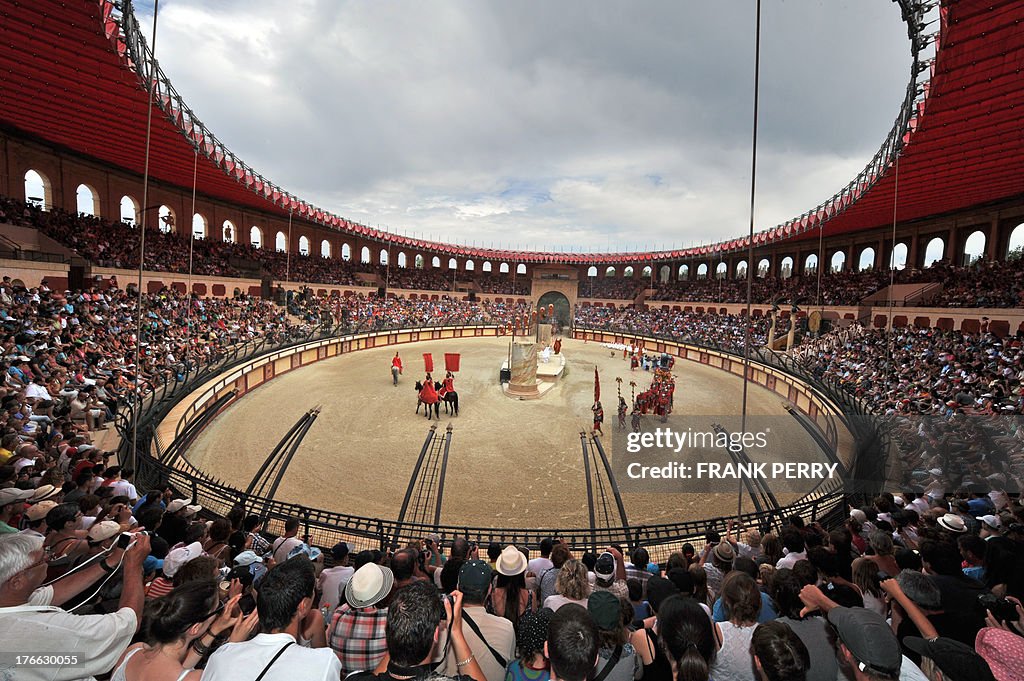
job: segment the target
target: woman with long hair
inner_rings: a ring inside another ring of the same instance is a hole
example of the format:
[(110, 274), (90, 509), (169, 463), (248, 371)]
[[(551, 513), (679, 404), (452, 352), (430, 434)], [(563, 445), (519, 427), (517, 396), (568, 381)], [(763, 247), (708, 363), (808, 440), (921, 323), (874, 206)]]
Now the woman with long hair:
[(783, 548), (777, 535), (773, 533), (768, 533), (763, 536), (761, 540), (761, 555), (757, 560), (758, 563), (767, 563), (773, 565), (777, 565), (778, 561), (783, 557)]
[[(715, 625), (700, 606), (692, 599), (674, 595), (665, 601), (658, 613), (659, 654), (665, 656), (671, 669), (673, 681), (709, 681), (710, 671), (716, 660), (718, 647)], [(648, 681), (646, 674), (643, 678)]]
[(232, 642), (245, 640), (256, 622), (254, 614), (243, 620), (237, 605), (238, 597), (233, 597), (221, 608), (218, 596), (218, 583), (212, 578), (182, 585), (166, 595), (146, 603), (139, 634), (142, 641), (131, 646), (123, 653), (111, 677), (111, 681), (198, 681), (203, 673), (192, 668), (208, 650), (201, 640), (207, 635), (216, 636), (234, 627), (230, 638)]
[(556, 594), (545, 599), (543, 606), (555, 611), (560, 607), (568, 603), (576, 603), (585, 608), (591, 590), (586, 567), (581, 561), (572, 559), (565, 562), (559, 572), (556, 582)]
[(853, 562), (852, 569), (852, 582), (861, 592), (864, 603), (864, 607), (877, 613), (884, 618), (887, 616), (888, 609), (880, 585), (878, 574), (878, 569), (875, 563), (866, 557), (860, 557)]
[(699, 603), (709, 607), (712, 605), (710, 592), (708, 588), (707, 573), (700, 565), (695, 563), (689, 567), (689, 572), (693, 582), (693, 598)]
[(230, 521), (225, 518), (216, 518), (211, 524), (208, 531), (208, 537), (203, 543), (203, 549), (206, 554), (218, 561), (218, 566), (221, 567), (230, 563), (232, 558), (228, 543), (232, 530)]
[(762, 605), (761, 595), (755, 580), (744, 572), (735, 571), (728, 574), (723, 581), (721, 595), (725, 609), (729, 614), (729, 619), (718, 624), (722, 634), (722, 644), (712, 666), (712, 670), (715, 681), (751, 681), (752, 677), (751, 656), (750, 651), (752, 634), (757, 625)]
[(528, 566), (526, 558), (513, 546), (508, 546), (501, 554), (495, 564), (497, 574), (490, 598), (491, 612), (512, 622), (513, 626), (517, 626), (520, 618), (525, 613), (534, 609), (533, 593), (526, 588), (525, 574)]

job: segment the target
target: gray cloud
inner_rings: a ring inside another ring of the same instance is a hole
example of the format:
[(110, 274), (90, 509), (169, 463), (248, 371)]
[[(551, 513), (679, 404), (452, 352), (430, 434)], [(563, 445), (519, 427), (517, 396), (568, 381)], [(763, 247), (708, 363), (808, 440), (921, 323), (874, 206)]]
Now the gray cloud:
[[(754, 17), (752, 1), (620, 3), (576, 0), (558, 3), (473, 1), (364, 3), (311, 0), (283, 4), (266, 0), (167, 0), (162, 4), (157, 44), (161, 65), (201, 119), (235, 152), (278, 184), (329, 210), (362, 222), (454, 241), (584, 249), (628, 248), (711, 241), (745, 234), (748, 220)], [(770, 227), (824, 200), (854, 176), (882, 142), (897, 112), (909, 74), (909, 49), (897, 6), (885, 0), (853, 1), (766, 0), (763, 11), (757, 227)]]

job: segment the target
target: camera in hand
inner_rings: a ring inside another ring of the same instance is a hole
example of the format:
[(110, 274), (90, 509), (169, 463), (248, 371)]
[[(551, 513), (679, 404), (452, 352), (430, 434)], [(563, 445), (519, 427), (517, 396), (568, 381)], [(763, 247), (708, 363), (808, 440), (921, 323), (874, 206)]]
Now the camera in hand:
[(247, 616), (253, 612), (256, 608), (256, 601), (254, 596), (250, 594), (245, 594), (238, 600), (238, 605), (243, 615)]
[(134, 539), (134, 535), (130, 533), (124, 532), (118, 537), (117, 544), (118, 548), (125, 549), (132, 543)]
[(443, 594), (443, 593), (439, 595), (442, 605), (442, 611), (441, 616), (442, 620), (447, 620), (447, 609), (444, 608), (444, 604), (446, 600), (453, 610), (455, 601), (453, 596), (449, 594)]
[(1019, 618), (1016, 609), (1016, 604), (1010, 601), (1005, 598), (1001, 598), (989, 593), (979, 595), (978, 600), (980, 604), (985, 610), (990, 611), (995, 619), (1000, 622), (1005, 623), (1015, 621)]

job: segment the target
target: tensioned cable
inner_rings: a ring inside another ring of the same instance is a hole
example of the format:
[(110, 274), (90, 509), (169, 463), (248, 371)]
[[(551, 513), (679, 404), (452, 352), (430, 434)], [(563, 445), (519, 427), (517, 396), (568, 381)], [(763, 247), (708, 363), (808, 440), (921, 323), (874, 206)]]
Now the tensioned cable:
[(190, 225), (190, 240), (187, 290), (185, 295), (187, 308), (186, 312), (185, 341), (185, 348), (182, 359), (186, 362), (186, 369), (188, 364), (188, 355), (190, 348), (190, 344), (191, 330), (190, 326), (191, 318), (191, 307), (193, 264), (194, 242), (194, 228), (197, 181), (198, 145), (194, 149), (194, 165), (192, 189), (191, 214), (192, 225)]
[(147, 227), (149, 175), (153, 103), (156, 78), (156, 35), (159, 0), (154, 0), (153, 26), (151, 44), (151, 55), (149, 79), (145, 152), (144, 165), (142, 213), (140, 223), (140, 242), (137, 287), (136, 333), (134, 394), (132, 437), (132, 468), (138, 470), (138, 423), (141, 410), (142, 393), (141, 386), (142, 369), (141, 364), (142, 323), (143, 313), (143, 281), (146, 225)]
[(900, 155), (898, 151), (895, 159), (894, 178), (894, 187), (892, 233), (892, 242), (890, 260), (890, 279), (888, 300), (887, 343), (887, 358), (889, 383), (892, 384), (894, 370), (893, 363), (893, 340), (892, 327), (894, 306), (895, 256), (898, 197), (899, 165)]
[[(746, 431), (750, 358), (752, 299), (752, 277), (753, 269), (750, 265), (754, 257), (754, 216), (756, 189), (756, 161), (758, 122), (760, 42), (761, 26), (761, 0), (756, 0), (756, 16), (754, 60), (753, 116), (752, 129), (750, 200), (748, 246), (748, 261), (746, 275), (747, 283), (744, 352), (744, 363), (741, 414), (741, 433)], [(742, 514), (742, 480), (738, 497), (738, 516)]]

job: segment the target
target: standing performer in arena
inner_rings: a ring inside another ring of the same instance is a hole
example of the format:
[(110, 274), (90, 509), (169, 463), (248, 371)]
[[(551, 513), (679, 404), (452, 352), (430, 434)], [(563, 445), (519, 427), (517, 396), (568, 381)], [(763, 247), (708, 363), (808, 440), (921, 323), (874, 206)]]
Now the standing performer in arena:
[(562, 343), (560, 338), (556, 338), (553, 345), (553, 353), (556, 355), (560, 354), (561, 347)]
[(618, 411), (618, 426), (619, 430), (626, 430), (626, 419), (628, 406), (624, 398), (620, 394), (619, 398)]
[(601, 433), (603, 436), (601, 425), (604, 419), (604, 412), (600, 401), (596, 401), (592, 408), (594, 415), (594, 423), (593, 428), (594, 432)]
[(393, 385), (398, 386), (398, 376), (402, 373), (403, 369), (402, 361), (397, 351), (392, 361), (391, 369), (393, 380)]

